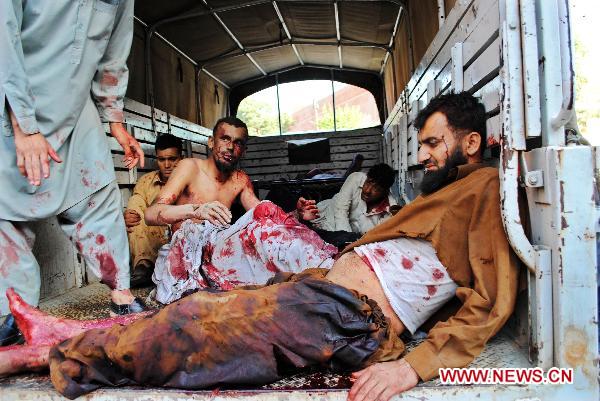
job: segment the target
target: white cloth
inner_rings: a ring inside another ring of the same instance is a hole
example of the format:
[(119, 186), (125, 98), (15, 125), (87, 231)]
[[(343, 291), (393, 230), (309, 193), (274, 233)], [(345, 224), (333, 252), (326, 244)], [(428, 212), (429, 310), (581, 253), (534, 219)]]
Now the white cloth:
[(438, 259), (434, 249), (428, 241), (417, 239), (401, 237), (396, 239), (367, 244), (354, 248), (355, 252), (370, 266), (377, 276), (386, 296), (399, 319), (412, 334), (436, 311), (455, 295), (457, 285), (450, 277), (445, 268)]
[(337, 252), (337, 248), (325, 242), (314, 232), (283, 211), (272, 202), (263, 201), (256, 207), (248, 211), (229, 228), (220, 228), (207, 221), (197, 224), (188, 219), (174, 234), (170, 243), (163, 246), (159, 251), (152, 280), (157, 284), (156, 299), (162, 303), (170, 303), (178, 299), (188, 291), (207, 288), (222, 290), (229, 290), (241, 285), (263, 284), (276, 273), (280, 271), (297, 273), (312, 267), (330, 268), (333, 264), (333, 257)]
[(330, 231), (342, 231), (353, 232), (363, 234), (391, 216), (389, 210), (389, 206), (396, 205), (397, 203), (393, 196), (389, 195), (382, 208), (375, 207), (371, 212), (367, 213), (367, 205), (361, 198), (362, 187), (367, 178), (367, 174), (360, 172), (355, 172), (348, 176), (339, 192), (332, 198), (320, 202), (316, 205), (319, 211), (320, 217), (311, 221), (315, 228)]

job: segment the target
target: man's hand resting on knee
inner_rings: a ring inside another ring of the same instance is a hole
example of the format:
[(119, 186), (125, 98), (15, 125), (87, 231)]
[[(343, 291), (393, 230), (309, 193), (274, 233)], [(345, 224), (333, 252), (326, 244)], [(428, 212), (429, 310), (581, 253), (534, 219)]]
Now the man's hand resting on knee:
[(124, 213), (124, 218), (127, 232), (129, 233), (133, 232), (133, 227), (134, 227), (140, 224), (141, 220), (141, 216), (140, 215), (137, 211), (130, 209), (126, 209)]
[(366, 401), (371, 400), (386, 401), (395, 395), (410, 389), (416, 386), (419, 380), (417, 373), (414, 370), (403, 358), (397, 361), (377, 363), (360, 371), (351, 374), (356, 380), (349, 393), (348, 401)]

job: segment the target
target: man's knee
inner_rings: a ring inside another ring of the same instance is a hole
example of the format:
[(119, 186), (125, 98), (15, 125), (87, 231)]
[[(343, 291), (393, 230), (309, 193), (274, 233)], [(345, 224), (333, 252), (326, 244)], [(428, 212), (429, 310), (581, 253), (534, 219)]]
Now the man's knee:
[(277, 223), (284, 223), (288, 216), (285, 211), (275, 204), (269, 201), (265, 201), (256, 206), (254, 210), (253, 215), (255, 220), (271, 220)]

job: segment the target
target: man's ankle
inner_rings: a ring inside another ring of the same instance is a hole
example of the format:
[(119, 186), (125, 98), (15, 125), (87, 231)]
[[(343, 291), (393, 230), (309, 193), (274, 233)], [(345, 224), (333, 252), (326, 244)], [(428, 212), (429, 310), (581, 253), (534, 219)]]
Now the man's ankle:
[(122, 290), (112, 290), (111, 294), (111, 298), (114, 303), (118, 305), (126, 305), (131, 304), (134, 300), (135, 299), (133, 295), (129, 289), (126, 289)]

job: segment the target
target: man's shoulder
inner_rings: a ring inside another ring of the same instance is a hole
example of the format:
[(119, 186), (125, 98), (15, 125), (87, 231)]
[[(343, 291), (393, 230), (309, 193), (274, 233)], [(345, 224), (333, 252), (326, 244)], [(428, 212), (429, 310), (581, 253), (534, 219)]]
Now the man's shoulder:
[(177, 165), (178, 167), (181, 166), (196, 168), (198, 168), (202, 166), (205, 162), (205, 160), (191, 157), (187, 157), (189, 158), (184, 158), (179, 161)]
[(349, 175), (348, 178), (352, 177), (357, 178), (366, 178), (367, 176), (367, 174), (361, 171), (357, 171), (359, 172), (354, 172)]
[(346, 182), (355, 182), (361, 184), (366, 180), (367, 176), (367, 174), (363, 172), (355, 172), (351, 174), (346, 178)]
[(137, 181), (135, 186), (142, 185), (144, 186), (149, 185), (157, 179), (159, 174), (158, 170), (157, 170), (142, 175)]
[(240, 169), (236, 169), (232, 175), (233, 180), (236, 182), (245, 184), (251, 181), (250, 178), (246, 172)]
[(159, 172), (158, 170), (154, 170), (143, 175), (139, 178), (138, 182), (143, 181), (151, 181), (155, 179), (158, 176)]
[(473, 183), (479, 183), (479, 184), (491, 182), (499, 180), (499, 175), (498, 168), (492, 167), (484, 166), (480, 163), (470, 164), (462, 165), (458, 167), (457, 177), (455, 178), (456, 182)]
[(194, 174), (198, 172), (199, 170), (203, 170), (204, 160), (195, 158), (184, 158), (179, 161), (175, 170), (178, 175), (185, 175)]
[(488, 182), (495, 182), (499, 181), (499, 173), (498, 168), (490, 167), (482, 167), (472, 173), (472, 174), (475, 179), (482, 180)]

